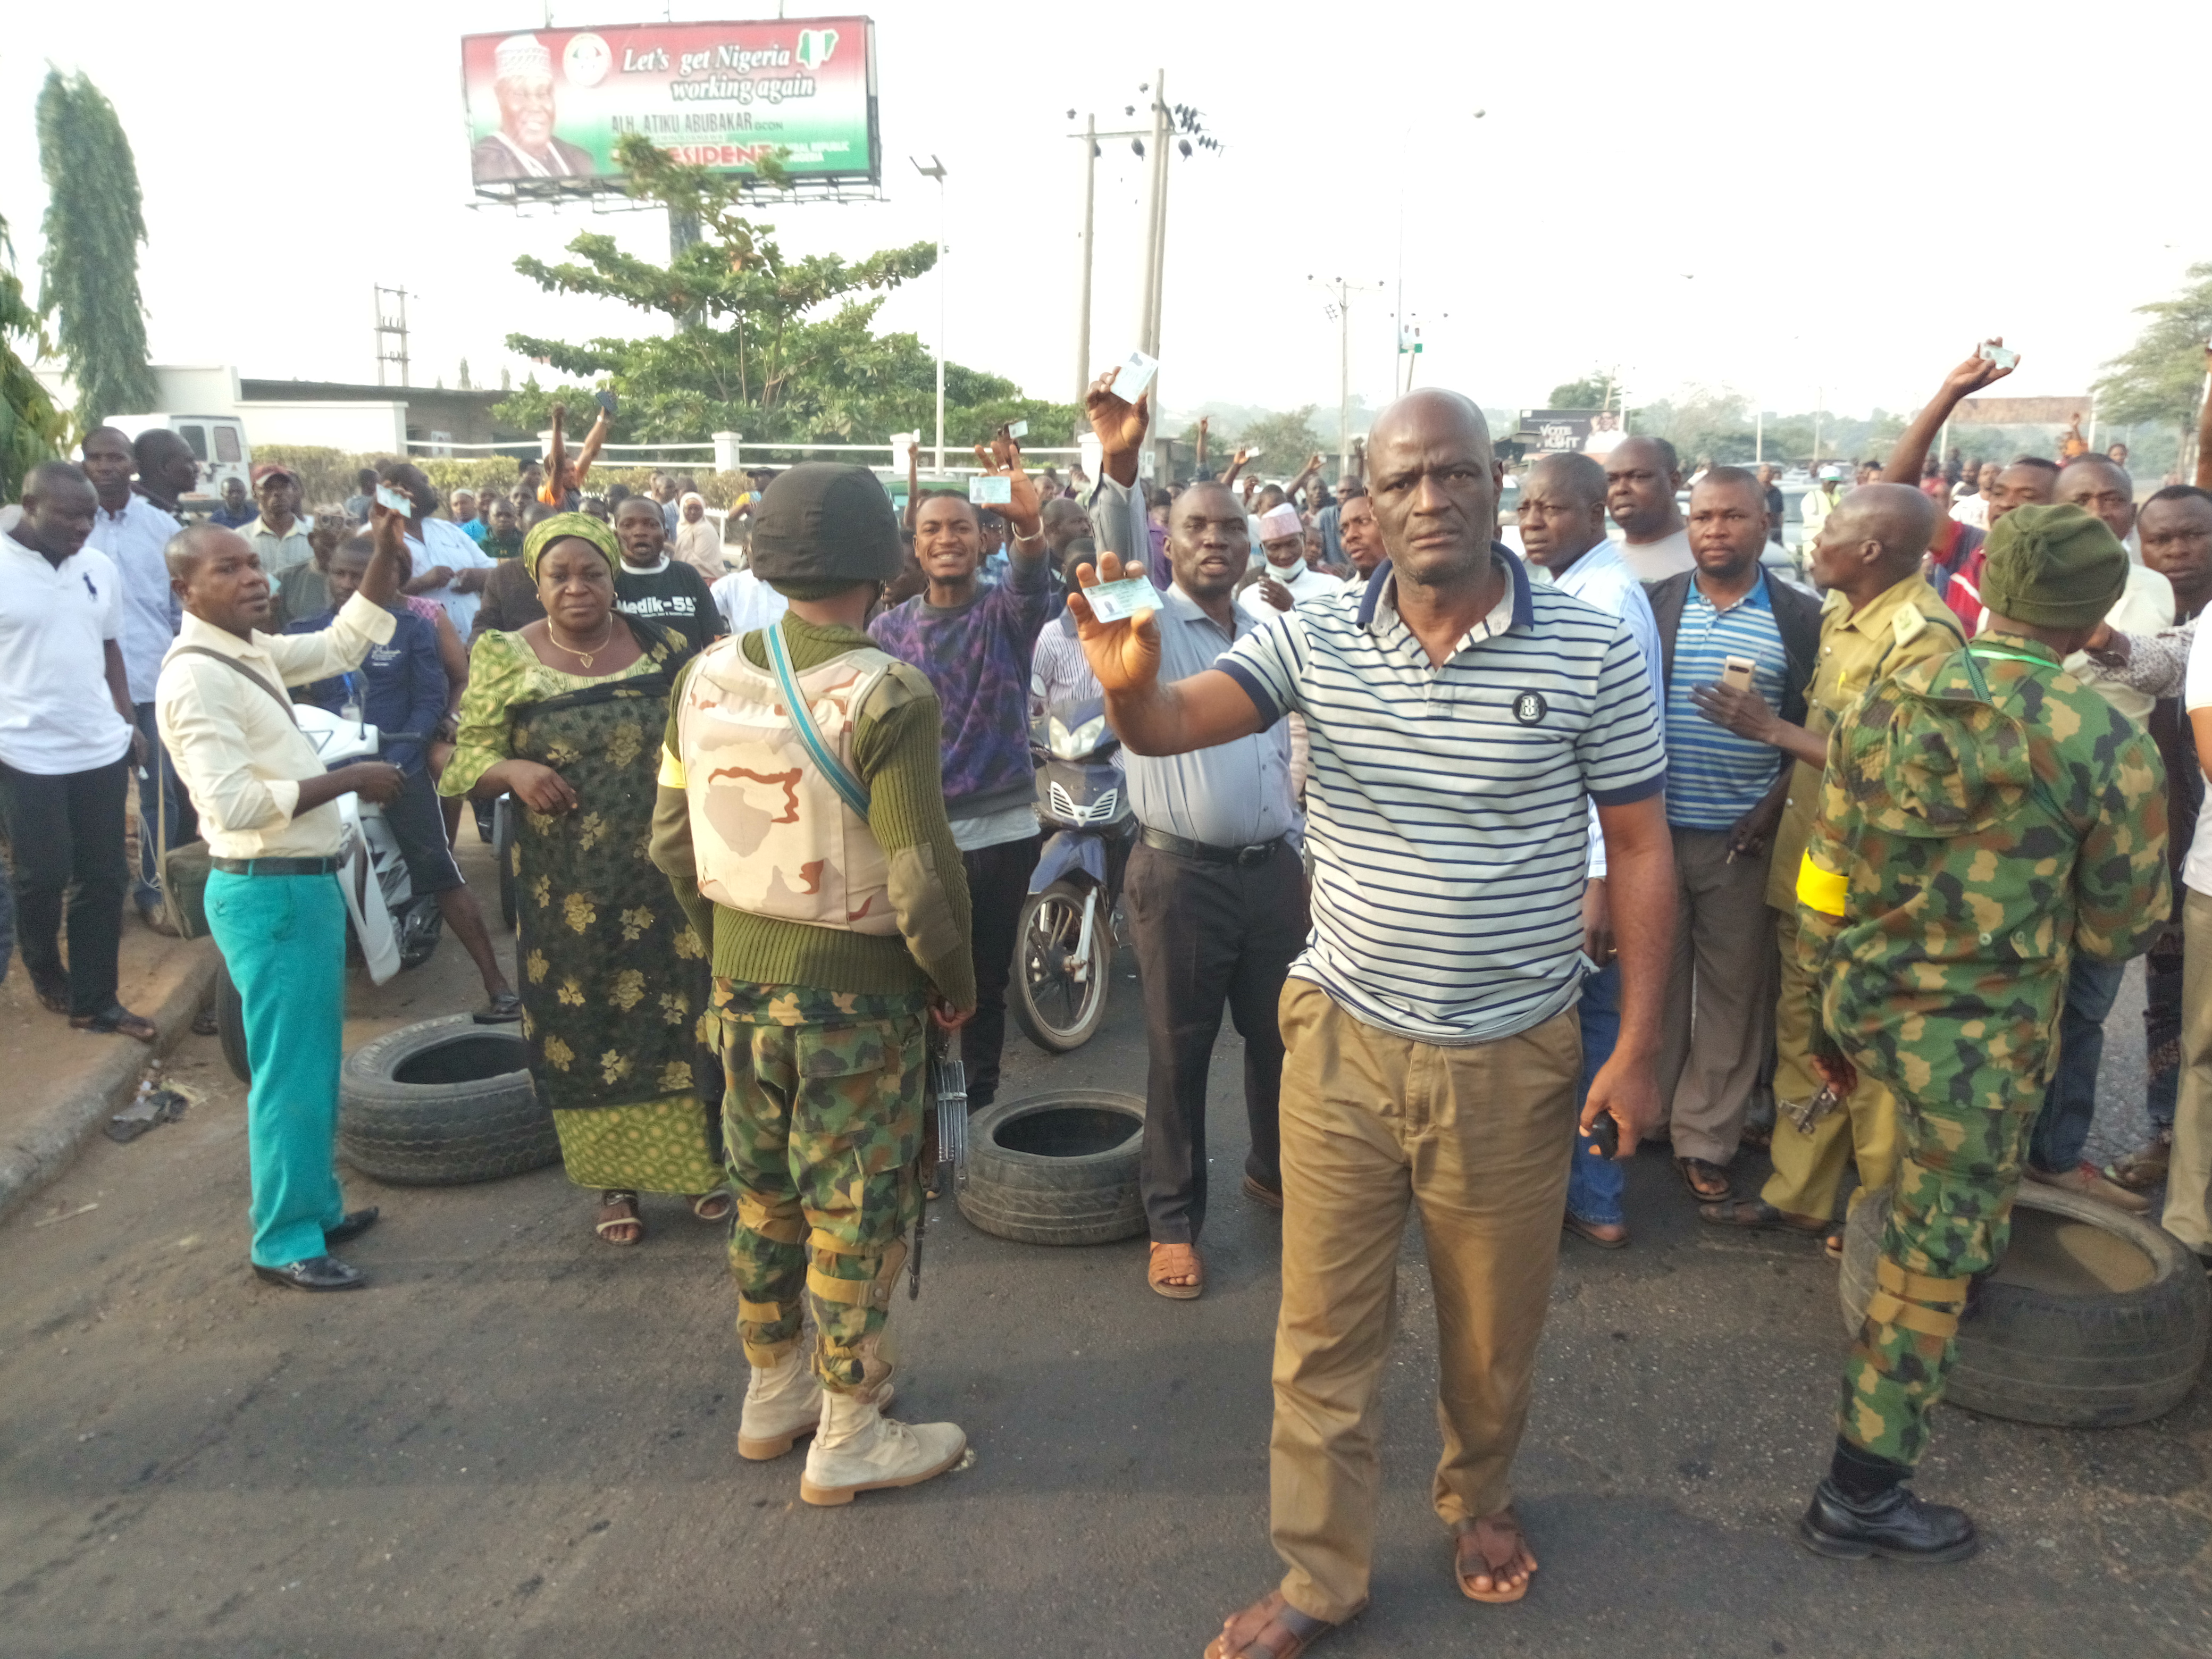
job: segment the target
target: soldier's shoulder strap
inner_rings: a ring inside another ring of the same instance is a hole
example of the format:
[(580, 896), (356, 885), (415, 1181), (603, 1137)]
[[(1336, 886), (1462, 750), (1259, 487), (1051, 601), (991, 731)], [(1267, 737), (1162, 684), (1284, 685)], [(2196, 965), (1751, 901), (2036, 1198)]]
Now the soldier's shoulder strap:
[(813, 762), (848, 806), (865, 822), (869, 815), (872, 798), (865, 785), (844, 765), (824, 739), (799, 687), (780, 624), (772, 624), (763, 630), (766, 650), (774, 673), (782, 691), (795, 730)]

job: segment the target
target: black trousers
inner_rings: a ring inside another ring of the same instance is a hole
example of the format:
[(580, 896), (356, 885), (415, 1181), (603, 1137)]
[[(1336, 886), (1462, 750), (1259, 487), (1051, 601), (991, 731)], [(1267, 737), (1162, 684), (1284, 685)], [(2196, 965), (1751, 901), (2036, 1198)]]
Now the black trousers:
[(1006, 999), (1020, 914), (1042, 847), (1042, 836), (1032, 836), (962, 854), (971, 902), (971, 944), (978, 994), (976, 1013), (961, 1032), (961, 1052), (971, 1110), (994, 1102), (1000, 1079), (1006, 1028)]
[(1245, 1046), (1243, 1091), (1251, 1143), (1245, 1173), (1270, 1189), (1281, 1189), (1279, 1107), (1284, 1052), (1277, 1007), (1290, 964), (1306, 944), (1310, 922), (1300, 859), (1286, 844), (1259, 865), (1245, 867), (1192, 860), (1141, 843), (1131, 853), (1123, 897), (1139, 968), (1149, 1050), (1148, 1087), (1139, 1180), (1152, 1241), (1194, 1243), (1203, 1227), (1207, 1194), (1205, 1129), (1208, 1077), (1224, 1002)]
[[(124, 842), (130, 762), (126, 756), (103, 768), (67, 775), (32, 775), (0, 764), (0, 812), (4, 812), (11, 851), (18, 941), (24, 966), (41, 988), (66, 982), (70, 1014), (78, 1017), (100, 1015), (117, 1002), (120, 930), (130, 876)], [(67, 909), (68, 966), (64, 968), (60, 938)]]

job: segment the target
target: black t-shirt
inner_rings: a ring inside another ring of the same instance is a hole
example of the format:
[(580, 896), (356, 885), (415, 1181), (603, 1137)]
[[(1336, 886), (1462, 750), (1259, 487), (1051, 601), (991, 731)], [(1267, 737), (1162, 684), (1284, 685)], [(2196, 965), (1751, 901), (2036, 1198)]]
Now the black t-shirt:
[(659, 571), (643, 572), (624, 564), (617, 571), (615, 582), (617, 609), (656, 623), (685, 638), (694, 653), (726, 631), (720, 610), (714, 602), (708, 584), (696, 567), (670, 559)]

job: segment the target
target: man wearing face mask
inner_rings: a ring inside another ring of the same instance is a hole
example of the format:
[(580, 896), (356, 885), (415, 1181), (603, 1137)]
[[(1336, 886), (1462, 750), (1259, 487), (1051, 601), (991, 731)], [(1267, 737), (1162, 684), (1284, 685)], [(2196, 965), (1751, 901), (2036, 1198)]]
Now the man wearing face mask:
[(1343, 583), (1308, 566), (1305, 558), (1305, 533), (1298, 511), (1286, 504), (1268, 509), (1258, 518), (1265, 564), (1240, 579), (1237, 590), (1238, 602), (1261, 622), (1300, 603), (1341, 592)]

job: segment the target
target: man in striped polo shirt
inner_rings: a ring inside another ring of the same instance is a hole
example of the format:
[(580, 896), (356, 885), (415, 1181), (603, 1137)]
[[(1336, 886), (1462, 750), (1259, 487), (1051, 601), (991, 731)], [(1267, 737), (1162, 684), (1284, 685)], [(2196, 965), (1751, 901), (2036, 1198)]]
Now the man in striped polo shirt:
[(1731, 1194), (1728, 1168), (1737, 1152), (1751, 1095), (1772, 1038), (1777, 967), (1775, 922), (1765, 902), (1770, 846), (1782, 811), (1784, 757), (1771, 745), (1740, 736), (1704, 717), (1692, 700), (1692, 689), (1723, 684), (1730, 658), (1751, 662), (1750, 686), (1786, 720), (1801, 725), (1820, 637), (1820, 603), (1767, 572), (1760, 562), (1770, 525), (1759, 478), (1739, 467), (1715, 466), (1692, 491), (1688, 524), (1696, 569), (1655, 586), (1650, 594), (1662, 641), (1668, 773), (1667, 806), (1677, 875), (1678, 921), (1658, 1076), (1678, 1170), (1694, 1199), (1717, 1202)]
[[(1294, 1653), (1366, 1604), (1377, 1478), (1371, 1410), (1391, 1328), (1399, 1243), (1409, 1209), (1419, 1206), (1438, 1309), (1443, 1456), (1434, 1483), (1436, 1510), (1457, 1535), (1456, 1583), (1473, 1600), (1517, 1601), (1535, 1565), (1510, 1510), (1510, 1468), (1527, 1414), (1536, 1349), (1557, 1254), (1581, 1056), (1577, 1020), (1589, 805), (1595, 801), (1616, 886), (1613, 922), (1624, 971), (1619, 1044), (1589, 1089), (1583, 1121), (1610, 1115), (1625, 1158), (1657, 1114), (1652, 1074), (1674, 904), (1658, 713), (1640, 653), (1620, 620), (1528, 578), (1520, 561), (1492, 541), (1501, 476), (1479, 407), (1458, 393), (1427, 389), (1400, 400), (1377, 419), (1368, 445), (1371, 498), (1389, 565), (1335, 599), (1300, 607), (1241, 640), (1212, 668), (1163, 687), (1156, 617), (1102, 626), (1079, 594), (1069, 601), (1116, 731), (1133, 754), (1172, 755), (1238, 739), (1298, 711), (1309, 726), (1314, 766), (1308, 799), (1314, 934), (1282, 994), (1283, 1295), (1274, 1362), (1271, 1536), (1288, 1570), (1279, 1589), (1231, 1618), (1207, 1654)], [(1120, 577), (1121, 559), (1109, 552), (1083, 584)]]

